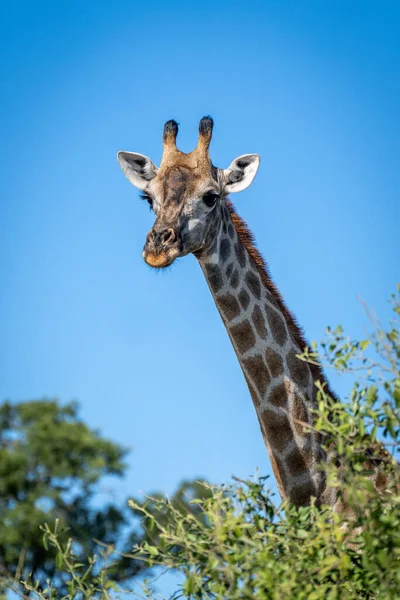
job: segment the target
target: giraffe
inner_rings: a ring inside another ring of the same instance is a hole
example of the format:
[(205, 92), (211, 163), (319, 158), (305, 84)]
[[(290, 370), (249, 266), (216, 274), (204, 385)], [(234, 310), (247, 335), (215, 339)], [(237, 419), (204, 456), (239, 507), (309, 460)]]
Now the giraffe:
[(197, 149), (186, 155), (176, 147), (178, 124), (172, 120), (165, 123), (163, 135), (163, 155), (159, 169), (143, 154), (122, 151), (118, 153), (118, 161), (128, 180), (141, 191), (155, 214), (156, 220), (147, 236), (142, 256), (150, 267), (164, 268), (172, 264), (176, 258), (192, 253), (197, 259), (203, 272), (242, 369), (254, 406), (281, 497), (298, 506), (309, 504), (313, 496), (319, 504), (336, 505), (335, 489), (327, 487), (326, 474), (317, 465), (329, 459), (323, 447), (321, 435), (305, 425), (312, 425), (312, 409), (316, 407), (317, 379), (323, 384), (328, 393), (334, 396), (320, 367), (301, 361), (298, 357), (307, 345), (300, 328), (270, 276), (267, 266), (255, 245), (252, 234), (228, 198), (228, 194), (242, 191), (252, 183), (259, 167), (260, 157), (256, 154), (246, 154), (235, 159), (227, 169), (218, 169), (212, 163), (208, 152), (214, 123), (210, 116), (200, 120)]

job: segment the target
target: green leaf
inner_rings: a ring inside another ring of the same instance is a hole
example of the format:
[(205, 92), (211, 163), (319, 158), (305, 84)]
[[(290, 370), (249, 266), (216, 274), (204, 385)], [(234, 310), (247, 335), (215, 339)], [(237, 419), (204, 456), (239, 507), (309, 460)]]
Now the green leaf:
[(372, 342), (369, 340), (364, 340), (360, 341), (360, 347), (363, 352), (370, 344)]
[(155, 546), (147, 545), (146, 548), (147, 552), (151, 555), (153, 556), (157, 556), (158, 554), (158, 550)]
[(307, 539), (309, 536), (309, 532), (301, 529), (296, 532), (297, 537), (301, 539)]

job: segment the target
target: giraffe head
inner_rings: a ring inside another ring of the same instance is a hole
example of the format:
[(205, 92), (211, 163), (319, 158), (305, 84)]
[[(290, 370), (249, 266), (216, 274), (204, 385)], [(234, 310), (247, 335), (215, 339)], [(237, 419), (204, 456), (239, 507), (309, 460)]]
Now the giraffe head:
[(242, 191), (250, 185), (256, 174), (260, 159), (258, 155), (252, 154), (243, 155), (234, 160), (226, 170), (214, 168), (209, 155), (209, 147), (212, 135), (213, 121), (211, 117), (203, 117), (199, 125), (199, 137), (196, 149), (187, 155), (176, 147), (176, 138), (178, 131), (178, 124), (172, 120), (164, 125), (163, 140), (164, 150), (160, 167), (156, 167), (149, 158), (141, 154), (122, 151), (118, 153), (118, 160), (123, 171), (130, 182), (141, 191), (155, 214), (156, 220), (147, 237), (143, 252), (143, 256), (147, 264), (156, 268), (161, 268), (171, 265), (177, 257), (193, 253), (200, 256), (210, 251), (217, 236), (221, 222), (226, 197), (229, 193)]

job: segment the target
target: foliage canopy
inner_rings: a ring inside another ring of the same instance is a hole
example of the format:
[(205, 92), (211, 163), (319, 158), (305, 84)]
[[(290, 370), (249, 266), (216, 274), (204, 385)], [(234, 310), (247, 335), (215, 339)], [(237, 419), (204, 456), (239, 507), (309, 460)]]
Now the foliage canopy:
[[(59, 594), (67, 593), (65, 574), (59, 570), (54, 547), (43, 544), (43, 523), (56, 521), (61, 543), (68, 543), (68, 536), (74, 539), (73, 548), (74, 556), (80, 560), (92, 555), (98, 547), (97, 540), (118, 550), (107, 562), (107, 580), (120, 583), (129, 580), (149, 568), (143, 561), (128, 559), (123, 556), (135, 544), (147, 542), (147, 534), (125, 503), (118, 504), (111, 500), (99, 508), (98, 496), (105, 476), (121, 476), (125, 475), (127, 450), (91, 429), (78, 417), (78, 407), (74, 402), (63, 406), (56, 400), (40, 400), (13, 404), (5, 401), (0, 408), (0, 575), (11, 580), (28, 579), (38, 582), (42, 588), (47, 580), (56, 581)], [(182, 483), (173, 498), (174, 503), (182, 507), (186, 506), (186, 495), (193, 489), (199, 490), (198, 483), (186, 481)], [(97, 565), (93, 575), (97, 574)]]

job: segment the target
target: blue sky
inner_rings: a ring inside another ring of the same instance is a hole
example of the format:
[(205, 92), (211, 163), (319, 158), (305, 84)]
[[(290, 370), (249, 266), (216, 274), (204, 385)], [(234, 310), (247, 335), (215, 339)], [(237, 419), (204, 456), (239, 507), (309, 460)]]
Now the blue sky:
[[(355, 336), (363, 336), (368, 326), (356, 297), (360, 294), (384, 319), (388, 314), (388, 297), (399, 278), (400, 37), (400, 10), (398, 2), (232, 2), (156, 2), (5, 2), (0, 9), (1, 87), (0, 104), (2, 193), (0, 199), (0, 399), (23, 400), (55, 395), (63, 401), (79, 399), (84, 419), (112, 439), (132, 448), (129, 476), (115, 487), (116, 497), (159, 489), (172, 493), (181, 478), (203, 476), (216, 483), (270, 469), (252, 404), (237, 361), (195, 258), (187, 256), (166, 273), (155, 273), (144, 264), (140, 253), (153, 217), (120, 171), (115, 154), (121, 149), (147, 154), (157, 163), (160, 157), (163, 122), (174, 117), (180, 124), (179, 147), (189, 152), (196, 144), (198, 120), (207, 113), (216, 120), (211, 152), (215, 165), (225, 168), (238, 154), (260, 153), (262, 166), (252, 187), (233, 198), (240, 213), (250, 224), (275, 280), (310, 339), (320, 339), (326, 325), (340, 323)], [(335, 379), (335, 388), (344, 395), (347, 386)]]

